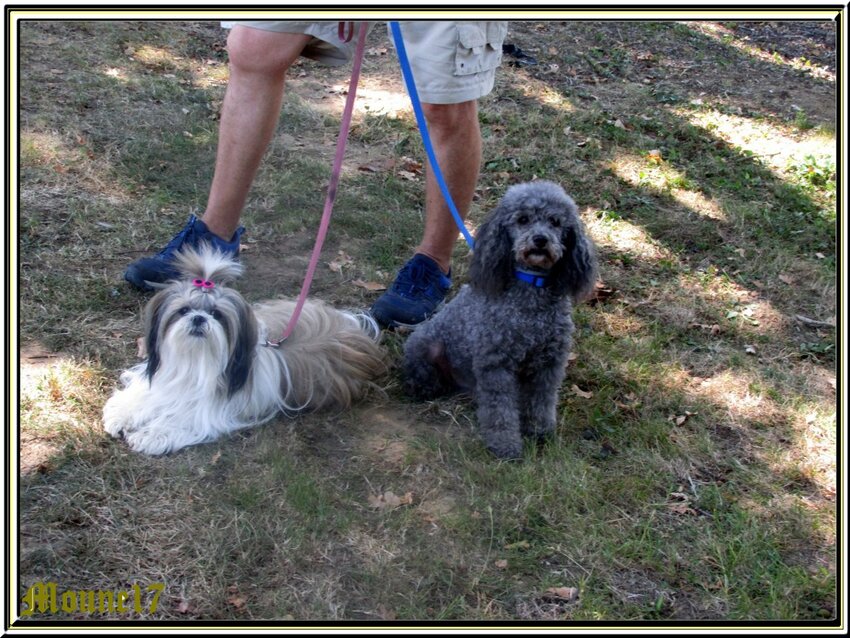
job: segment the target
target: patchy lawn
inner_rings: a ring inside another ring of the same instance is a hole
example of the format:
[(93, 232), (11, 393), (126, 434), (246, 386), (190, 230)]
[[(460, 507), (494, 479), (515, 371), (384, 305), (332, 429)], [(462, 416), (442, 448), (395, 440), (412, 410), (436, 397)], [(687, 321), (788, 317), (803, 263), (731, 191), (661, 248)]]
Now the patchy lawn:
[[(836, 536), (836, 35), (834, 22), (513, 22), (508, 41), (537, 61), (529, 67), (506, 55), (493, 93), (480, 102), (485, 161), (469, 224), (475, 227), (511, 184), (539, 177), (559, 181), (573, 197), (598, 248), (606, 295), (576, 309), (576, 355), (562, 390), (556, 439), (515, 465), (494, 461), (476, 435), (474, 409), (464, 398), (417, 403), (403, 396), (396, 366), (382, 380), (385, 392), (347, 412), (282, 419), (243, 434), (162, 458), (141, 457), (103, 433), (99, 414), (122, 369), (135, 361), (144, 296), (121, 279), (126, 263), (160, 248), (205, 201), (216, 149), (218, 114), (228, 75), (223, 31), (212, 22), (43, 21), (20, 24), (18, 266), (20, 371), (19, 590), (50, 580), (62, 589), (128, 591), (134, 585), (164, 584), (155, 612), (95, 615), (95, 619), (330, 621), (531, 621), (569, 623), (748, 620), (828, 623), (838, 616)], [(385, 31), (378, 27), (370, 37), (351, 139), (331, 233), (312, 294), (341, 306), (368, 307), (378, 293), (362, 283), (387, 285), (419, 239), (422, 213), (422, 147)], [(251, 301), (298, 293), (320, 215), (343, 103), (347, 69), (327, 69), (306, 61), (293, 68), (280, 124), (244, 214), (243, 292)], [(466, 277), (467, 248), (457, 243), (455, 287)], [(384, 345), (397, 363), (404, 334), (385, 334)], [(64, 621), (90, 619), (83, 614), (59, 613)]]

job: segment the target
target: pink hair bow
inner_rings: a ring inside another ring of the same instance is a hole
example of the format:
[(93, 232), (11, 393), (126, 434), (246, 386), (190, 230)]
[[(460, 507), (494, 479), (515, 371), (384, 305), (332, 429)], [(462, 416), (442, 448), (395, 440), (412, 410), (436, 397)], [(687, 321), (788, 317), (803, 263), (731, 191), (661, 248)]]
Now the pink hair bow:
[(207, 292), (211, 291), (214, 287), (214, 282), (198, 278), (197, 278), (192, 281), (193, 285), (198, 288), (203, 292)]

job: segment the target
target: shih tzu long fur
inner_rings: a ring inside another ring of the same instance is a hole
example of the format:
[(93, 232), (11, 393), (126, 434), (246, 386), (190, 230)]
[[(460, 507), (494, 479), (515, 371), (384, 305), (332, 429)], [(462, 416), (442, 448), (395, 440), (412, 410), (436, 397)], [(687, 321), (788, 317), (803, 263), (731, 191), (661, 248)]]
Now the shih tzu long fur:
[(151, 299), (144, 311), (146, 360), (125, 371), (120, 377), (121, 385), (104, 406), (104, 427), (111, 436), (122, 436), (133, 450), (156, 456), (217, 438), (233, 431), (261, 424), (281, 413), (288, 415), (328, 407), (345, 407), (362, 395), (384, 368), (384, 357), (377, 343), (380, 328), (367, 316), (337, 310), (321, 302), (308, 300), (290, 337), (277, 348), (263, 345), (282, 334), (296, 303), (285, 299), (250, 306), (237, 291), (227, 286), (243, 272), (240, 263), (206, 246), (197, 251), (187, 249), (177, 259), (182, 278), (169, 283)]
[(470, 281), (441, 311), (415, 329), (404, 346), (404, 373), (406, 390), (418, 398), (429, 399), (457, 390), (470, 392), (476, 401), (478, 425), (488, 448), (499, 458), (514, 459), (522, 456), (522, 435), (545, 438), (555, 430), (557, 398), (571, 346), (573, 304), (592, 290), (596, 280), (595, 249), (584, 231), (573, 200), (553, 182), (537, 181), (511, 187), (481, 226), (476, 237), (470, 271)]

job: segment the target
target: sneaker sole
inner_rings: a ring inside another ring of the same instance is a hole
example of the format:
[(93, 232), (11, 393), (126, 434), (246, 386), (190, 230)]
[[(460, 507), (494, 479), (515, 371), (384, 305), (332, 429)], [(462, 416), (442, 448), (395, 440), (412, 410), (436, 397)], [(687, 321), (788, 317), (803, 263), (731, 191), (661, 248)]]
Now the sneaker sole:
[(445, 305), (447, 301), (443, 300), (436, 306), (434, 310), (430, 313), (421, 321), (417, 323), (406, 323), (394, 320), (386, 323), (382, 321), (372, 313), (370, 312), (371, 316), (383, 327), (388, 330), (394, 330), (411, 331), (439, 312)]

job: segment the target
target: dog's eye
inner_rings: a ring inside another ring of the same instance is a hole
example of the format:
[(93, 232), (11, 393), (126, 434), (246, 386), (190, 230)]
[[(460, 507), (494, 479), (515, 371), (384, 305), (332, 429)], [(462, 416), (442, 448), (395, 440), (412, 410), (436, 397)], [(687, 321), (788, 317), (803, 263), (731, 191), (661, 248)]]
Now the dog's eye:
[(561, 220), (556, 217), (553, 216), (549, 218), (549, 221), (550, 225), (556, 228), (560, 227), (561, 223), (560, 221)]
[(524, 215), (520, 215), (517, 219), (517, 223), (520, 225), (525, 225), (529, 223), (529, 217), (530, 216), (522, 214)]
[(184, 316), (190, 312), (190, 307), (186, 306), (177, 311), (180, 316)]
[(217, 309), (213, 309), (211, 312), (211, 316), (216, 320), (220, 322), (223, 317), (223, 314)]

